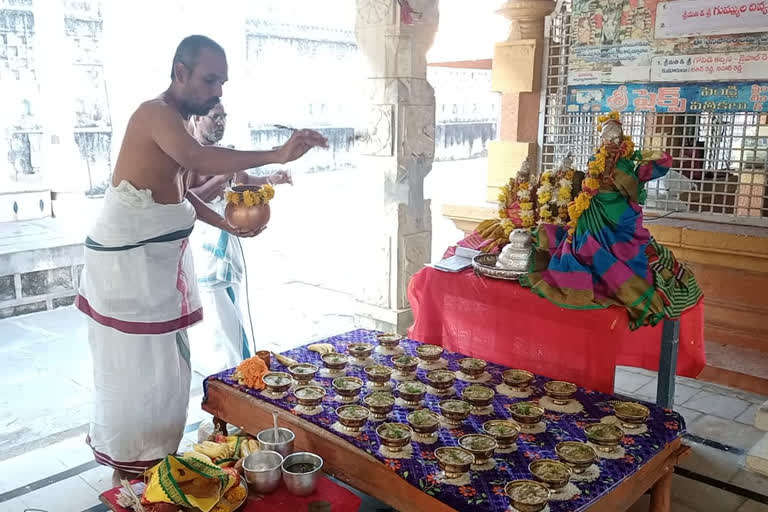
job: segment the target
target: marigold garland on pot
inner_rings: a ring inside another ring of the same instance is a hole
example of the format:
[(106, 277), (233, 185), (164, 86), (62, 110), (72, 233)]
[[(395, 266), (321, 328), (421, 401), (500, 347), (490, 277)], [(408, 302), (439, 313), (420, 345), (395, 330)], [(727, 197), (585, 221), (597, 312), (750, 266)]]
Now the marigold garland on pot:
[(241, 203), (248, 207), (265, 204), (268, 204), (270, 200), (274, 198), (275, 195), (274, 186), (267, 184), (254, 191), (250, 190), (246, 190), (242, 192), (230, 191), (226, 191), (226, 201), (237, 205)]

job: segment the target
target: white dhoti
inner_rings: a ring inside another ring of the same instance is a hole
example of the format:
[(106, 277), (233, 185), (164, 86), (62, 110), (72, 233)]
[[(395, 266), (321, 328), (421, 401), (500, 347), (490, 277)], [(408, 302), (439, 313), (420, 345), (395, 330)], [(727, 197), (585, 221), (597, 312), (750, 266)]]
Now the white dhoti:
[(89, 336), (94, 368), (94, 410), (88, 439), (98, 462), (125, 471), (143, 471), (167, 455), (176, 452), (185, 428), (191, 374), (189, 346), (185, 329), (202, 319), (202, 307), (199, 299), (188, 239), (195, 222), (195, 211), (188, 201), (171, 205), (156, 204), (152, 199), (150, 191), (140, 191), (123, 181), (118, 187), (108, 189), (102, 210), (86, 241), (85, 264), (76, 306), (89, 317)]
[[(205, 320), (188, 331), (192, 350), (192, 367), (194, 371), (206, 376), (234, 367), (246, 358), (250, 357), (250, 343), (244, 327), (243, 316), (240, 304), (240, 285), (244, 275), (242, 254), (238, 239), (226, 232), (202, 222), (198, 222), (190, 239), (195, 260), (195, 266), (202, 304), (206, 313)], [(210, 207), (222, 215), (224, 210), (224, 201), (209, 203)]]

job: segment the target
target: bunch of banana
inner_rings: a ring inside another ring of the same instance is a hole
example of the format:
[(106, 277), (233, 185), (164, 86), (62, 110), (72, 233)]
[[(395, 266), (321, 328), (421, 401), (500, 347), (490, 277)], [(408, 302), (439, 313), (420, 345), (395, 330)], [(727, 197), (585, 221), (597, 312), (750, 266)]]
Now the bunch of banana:
[(257, 441), (253, 439), (247, 439), (242, 442), (240, 448), (240, 452), (239, 457), (246, 457), (250, 454), (259, 451), (259, 446)]
[(335, 348), (332, 344), (326, 343), (320, 343), (316, 344), (312, 344), (307, 347), (310, 351), (316, 352), (322, 355), (335, 352)]
[(291, 358), (279, 354), (273, 353), (272, 352), (272, 356), (281, 364), (287, 367), (293, 366), (299, 362)]
[(188, 458), (193, 458), (201, 461), (205, 463), (211, 465), (215, 465), (211, 458), (197, 451), (188, 451), (183, 454), (183, 457)]
[(233, 455), (232, 450), (228, 444), (224, 443), (217, 443), (210, 441), (203, 441), (202, 443), (193, 445), (193, 450), (206, 456), (213, 460), (230, 458)]

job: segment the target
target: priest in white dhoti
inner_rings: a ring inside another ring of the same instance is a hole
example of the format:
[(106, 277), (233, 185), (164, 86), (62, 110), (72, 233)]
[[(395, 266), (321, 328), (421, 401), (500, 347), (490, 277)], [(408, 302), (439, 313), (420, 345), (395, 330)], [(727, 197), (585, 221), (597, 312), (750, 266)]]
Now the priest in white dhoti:
[[(242, 307), (241, 284), (244, 278), (243, 250), (239, 239), (226, 231), (206, 223), (198, 222), (191, 240), (201, 299), (206, 315), (204, 320), (189, 331), (192, 354), (192, 370), (205, 376), (233, 367), (252, 355), (253, 340), (249, 340), (249, 332), (244, 321), (251, 312)], [(190, 182), (191, 191), (217, 213), (223, 215), (225, 207), (224, 192), (229, 183), (256, 185), (291, 183), (290, 175), (283, 170), (267, 176), (255, 176), (243, 171), (232, 176), (223, 175), (211, 176), (195, 175)], [(190, 120), (190, 131), (201, 145), (218, 145), (225, 134), (227, 115), (221, 102), (204, 116), (192, 116)]]
[(232, 229), (223, 218), (189, 190), (190, 175), (228, 175), (267, 164), (291, 162), (317, 146), (327, 147), (327, 140), (312, 130), (297, 130), (284, 145), (272, 151), (239, 151), (198, 143), (186, 128), (191, 115), (206, 115), (219, 101), (228, 72), (224, 49), (205, 36), (189, 36), (180, 43), (173, 60), (170, 87), (158, 97), (141, 104), (129, 121), (102, 210), (97, 216), (86, 241), (84, 270), (76, 306), (90, 318), (88, 332), (94, 368), (94, 407), (88, 441), (98, 462), (114, 468), (113, 483), (135, 476), (177, 450), (185, 428), (190, 382), (190, 350), (186, 330), (204, 317), (189, 245), (189, 237), (197, 219), (238, 236), (256, 236), (260, 231)]

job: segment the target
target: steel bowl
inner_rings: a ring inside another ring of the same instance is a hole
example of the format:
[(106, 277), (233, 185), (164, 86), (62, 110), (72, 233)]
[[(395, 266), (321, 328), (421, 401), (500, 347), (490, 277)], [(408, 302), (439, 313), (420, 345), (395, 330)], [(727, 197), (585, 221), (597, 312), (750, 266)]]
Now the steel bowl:
[[(321, 404), (323, 399), (326, 395), (326, 391), (324, 388), (317, 386), (299, 386), (293, 392), (299, 405), (307, 407), (315, 407)], [(308, 397), (304, 394), (308, 391), (312, 391), (317, 397)]]
[[(476, 465), (482, 465), (488, 462), (492, 457), (494, 452), (498, 447), (497, 441), (491, 436), (480, 434), (469, 434), (460, 437), (458, 441), (459, 446), (471, 453), (474, 456)], [(477, 446), (481, 442), (487, 445), (481, 448)]]
[[(354, 377), (339, 377), (332, 380), (332, 386), (338, 395), (350, 399), (358, 396), (364, 384), (361, 378)], [(341, 387), (343, 382), (353, 382), (355, 387)]]
[[(520, 432), (520, 426), (516, 423), (506, 420), (488, 420), (482, 426), (483, 432), (488, 435), (496, 439), (499, 448), (504, 449), (511, 447), (516, 441)], [(504, 427), (505, 431), (501, 434), (498, 430), (493, 430), (494, 427)]]
[(276, 490), (279, 485), (282, 473), (281, 466), (284, 459), (280, 453), (273, 451), (257, 451), (248, 455), (243, 462), (243, 469), (247, 483), (252, 490), (259, 494), (268, 494)]
[[(470, 415), (472, 408), (471, 404), (463, 400), (450, 399), (439, 402), (439, 408), (447, 423), (453, 426), (460, 426), (462, 422), (466, 420)], [(463, 404), (460, 411), (447, 408), (450, 405), (457, 402)]]
[[(395, 402), (395, 398), (390, 393), (378, 392), (377, 393), (373, 393), (365, 397), (363, 401), (371, 412), (373, 419), (381, 420), (386, 418), (391, 413), (394, 408)], [(384, 396), (388, 397), (385, 405), (382, 405), (381, 401), (377, 402), (379, 404), (373, 404), (374, 399), (374, 395), (378, 397)]]
[(641, 404), (633, 402), (618, 402), (613, 404), (614, 413), (621, 423), (623, 427), (630, 429), (637, 429), (645, 423), (650, 414), (649, 408)]
[(388, 349), (392, 349), (396, 348), (404, 337), (400, 335), (393, 333), (383, 333), (376, 336), (378, 341), (380, 345)]
[(279, 427), (279, 439), (275, 441), (275, 435), (274, 428), (271, 428), (263, 430), (257, 434), (257, 440), (259, 444), (260, 450), (267, 451), (273, 451), (277, 452), (285, 458), (293, 452), (295, 436), (293, 432), (290, 429)]
[(624, 432), (618, 426), (600, 423), (587, 425), (584, 430), (588, 440), (598, 447), (601, 451), (610, 452), (615, 450), (624, 436)]
[(363, 370), (368, 380), (376, 387), (383, 387), (391, 380), (392, 369), (388, 366), (376, 364), (367, 367)]
[(457, 363), (463, 373), (467, 376), (471, 378), (477, 378), (485, 372), (487, 366), (487, 362), (481, 359), (475, 358), (465, 358), (458, 361)]
[[(572, 473), (572, 469), (566, 464), (557, 460), (551, 459), (542, 459), (531, 462), (528, 467), (530, 472), (540, 481), (552, 489), (557, 491), (563, 488), (569, 483)], [(556, 468), (559, 474), (555, 476), (543, 473), (543, 470), (546, 465)]]
[[(551, 490), (544, 484), (530, 480), (517, 480), (506, 484), (505, 489), (505, 493), (509, 498), (512, 506), (520, 512), (539, 512), (546, 508), (551, 496)], [(521, 500), (516, 494), (516, 489), (523, 486), (528, 486), (536, 489), (541, 498), (534, 503), (530, 502), (534, 500)]]
[[(408, 424), (414, 432), (423, 435), (431, 435), (439, 430), (440, 416), (436, 413), (427, 409), (422, 409), (420, 410), (411, 412), (407, 416)], [(421, 423), (418, 424), (414, 422), (417, 415), (424, 417), (425, 416), (433, 420), (432, 422), (427, 424)]]
[(300, 364), (292, 365), (288, 370), (291, 375), (297, 383), (299, 385), (307, 385), (312, 381), (319, 370), (318, 366), (308, 363), (298, 363)]
[[(282, 469), (283, 479), (289, 492), (298, 496), (307, 496), (315, 492), (319, 478), (321, 477), (321, 470), (323, 466), (323, 459), (319, 456), (315, 454), (307, 452), (297, 452), (286, 457), (282, 464)], [(300, 463), (314, 466), (310, 471), (301, 472), (295, 471)]]
[[(574, 441), (566, 441), (556, 444), (555, 451), (559, 459), (571, 467), (574, 473), (581, 474), (595, 462), (597, 455), (593, 448), (585, 443)], [(580, 452), (575, 454), (568, 452), (569, 447), (576, 449)]]
[(427, 373), (425, 377), (428, 384), (433, 388), (439, 391), (444, 391), (449, 389), (454, 385), (456, 378), (455, 373), (449, 370), (439, 369), (441, 370), (434, 370)]
[(428, 364), (439, 360), (443, 354), (444, 350), (441, 346), (427, 344), (423, 344), (416, 347), (416, 351), (419, 359)]
[(523, 390), (529, 387), (529, 386), (534, 379), (534, 374), (528, 371), (519, 369), (510, 369), (502, 372), (502, 381), (508, 386), (519, 390)]
[(365, 360), (369, 358), (373, 352), (374, 346), (369, 343), (360, 342), (356, 343), (351, 343), (347, 346), (347, 350), (350, 355), (357, 360), (361, 361)]
[(544, 384), (544, 388), (547, 395), (553, 400), (555, 404), (564, 405), (571, 399), (578, 389), (576, 385), (572, 383), (563, 381), (549, 381)]
[[(367, 408), (357, 405), (347, 405), (337, 408), (336, 411), (339, 423), (347, 430), (351, 432), (359, 432), (365, 424), (370, 416), (370, 412)], [(353, 417), (346, 415), (353, 410), (360, 410), (365, 412), (364, 417), (360, 418)]]
[(424, 398), (427, 390), (426, 385), (418, 381), (402, 382), (397, 386), (397, 390), (400, 396), (409, 406), (418, 406)]
[[(545, 412), (544, 408), (532, 402), (520, 402), (513, 405), (510, 409), (510, 413), (515, 421), (521, 425), (523, 429), (528, 428), (539, 423), (542, 419)], [(529, 412), (524, 412), (518, 408), (520, 406), (527, 406)]]
[[(408, 425), (397, 423), (383, 423), (376, 428), (376, 433), (382, 445), (394, 452), (399, 452), (406, 446), (410, 444), (413, 431)], [(403, 429), (407, 429), (407, 435), (404, 437), (392, 437), (383, 432), (391, 425), (395, 425)]]
[[(469, 403), (475, 408), (479, 408), (486, 407), (491, 404), (495, 395), (495, 391), (491, 388), (477, 384), (466, 386), (462, 392), (462, 398)], [(470, 398), (470, 396), (473, 392), (482, 393), (483, 396), (474, 398)]]
[[(446, 478), (452, 479), (459, 478), (468, 472), (475, 461), (475, 458), (472, 453), (460, 447), (448, 447), (444, 446), (435, 450), (434, 454), (438, 462), (438, 466), (445, 474)], [(463, 460), (456, 460), (459, 456)]]
[[(282, 393), (288, 390), (293, 383), (294, 382), (292, 378), (288, 373), (282, 372), (270, 372), (263, 376), (263, 381), (265, 385), (268, 390), (274, 393)], [(288, 379), (288, 383), (284, 384), (275, 384), (274, 382), (270, 383), (270, 380), (277, 377), (284, 378)]]
[(418, 358), (408, 355), (400, 355), (396, 356), (392, 356), (391, 361), (394, 367), (402, 374), (410, 374), (416, 371), (419, 362)]
[(345, 369), (349, 361), (349, 357), (347, 355), (334, 352), (333, 353), (323, 354), (321, 357), (325, 367), (330, 370), (339, 371)]

